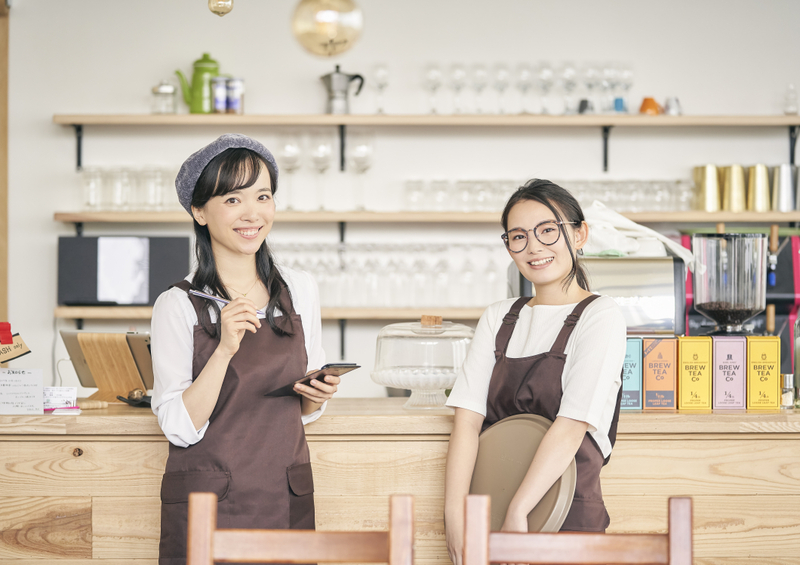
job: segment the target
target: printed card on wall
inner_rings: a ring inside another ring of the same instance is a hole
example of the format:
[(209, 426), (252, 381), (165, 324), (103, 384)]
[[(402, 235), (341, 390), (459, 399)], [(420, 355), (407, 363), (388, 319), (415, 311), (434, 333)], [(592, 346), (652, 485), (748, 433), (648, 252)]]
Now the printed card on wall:
[(0, 369), (0, 415), (32, 415), (43, 414), (43, 378), (42, 371), (38, 369)]

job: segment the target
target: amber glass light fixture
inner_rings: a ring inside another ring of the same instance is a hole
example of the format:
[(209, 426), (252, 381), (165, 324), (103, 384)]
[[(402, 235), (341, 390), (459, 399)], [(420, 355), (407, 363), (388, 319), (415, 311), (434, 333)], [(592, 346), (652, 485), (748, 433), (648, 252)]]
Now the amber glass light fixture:
[(233, 0), (209, 0), (208, 3), (209, 10), (213, 13), (221, 17), (225, 15), (231, 11), (233, 7)]
[(333, 56), (344, 52), (351, 48), (360, 36), (363, 26), (363, 14), (353, 0), (301, 0), (294, 12), (292, 23), (292, 32), (303, 47), (312, 54), (324, 56)]

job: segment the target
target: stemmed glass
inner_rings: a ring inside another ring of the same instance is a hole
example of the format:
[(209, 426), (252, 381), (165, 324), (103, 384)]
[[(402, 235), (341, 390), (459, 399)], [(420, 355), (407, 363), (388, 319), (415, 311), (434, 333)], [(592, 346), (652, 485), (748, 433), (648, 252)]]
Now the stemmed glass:
[(602, 70), (601, 84), (604, 94), (602, 102), (602, 110), (608, 113), (613, 112), (615, 108), (615, 94), (619, 85), (619, 71), (617, 66), (612, 63), (605, 63)]
[(366, 206), (365, 189), (364, 185), (365, 181), (365, 174), (371, 166), (373, 161), (374, 139), (374, 135), (369, 132), (360, 132), (349, 136), (348, 153), (349, 161), (352, 168), (356, 174), (354, 197), (354, 205), (356, 210), (365, 210)]
[(319, 210), (325, 210), (325, 197), (324, 174), (331, 165), (333, 154), (333, 142), (330, 135), (321, 133), (317, 133), (312, 136), (310, 153), (312, 165), (318, 174), (316, 186), (317, 190), (317, 202)]
[(511, 81), (511, 74), (508, 68), (504, 63), (496, 64), (493, 70), (493, 88), (498, 91), (498, 113), (503, 114), (505, 113), (505, 92), (509, 86)]
[(629, 112), (629, 92), (633, 84), (633, 71), (629, 65), (621, 65), (619, 72), (619, 86), (621, 91), (622, 107), (622, 112)]
[(538, 86), (542, 93), (541, 114), (551, 114), (550, 110), (548, 96), (555, 82), (555, 76), (552, 65), (547, 62), (540, 62), (537, 68), (537, 72)]
[(528, 101), (528, 92), (533, 85), (534, 76), (533, 75), (533, 70), (530, 64), (526, 63), (521, 63), (517, 66), (516, 73), (516, 86), (521, 94), (521, 113), (525, 114), (529, 112), (527, 103)]
[(564, 92), (564, 114), (576, 114), (578, 110), (578, 106), (573, 94), (577, 88), (578, 84), (578, 80), (576, 68), (574, 64), (570, 62), (563, 62), (560, 66), (558, 72), (560, 80), (561, 86)]
[(429, 93), (430, 110), (432, 114), (438, 114), (437, 105), (436, 94), (438, 90), (442, 85), (443, 79), (441, 68), (436, 64), (431, 64), (426, 67), (423, 78), (423, 86)]
[(450, 86), (454, 92), (453, 111), (456, 115), (462, 113), (461, 98), (460, 99), (461, 92), (466, 85), (467, 81), (467, 73), (465, 67), (461, 64), (454, 64), (450, 70)]
[(586, 89), (587, 93), (586, 99), (587, 103), (585, 109), (586, 113), (593, 113), (596, 109), (596, 105), (594, 100), (595, 96), (595, 89), (600, 86), (600, 74), (595, 64), (588, 63), (582, 68), (581, 75), (581, 79)]
[(385, 114), (383, 92), (388, 85), (389, 73), (387, 65), (380, 63), (374, 66), (372, 72), (372, 83), (376, 91), (376, 113), (381, 114)]
[(301, 167), (301, 151), (299, 137), (293, 133), (285, 133), (279, 137), (278, 145), (277, 156), (281, 172), (286, 175), (286, 188), (281, 193), (280, 201), (285, 202), (285, 210), (292, 210), (293, 206), (292, 202), (293, 196), (293, 179), (294, 173)]
[(489, 82), (489, 74), (485, 65), (477, 64), (472, 67), (470, 76), (472, 87), (475, 92), (476, 108), (476, 113), (480, 114), (483, 112), (482, 95)]

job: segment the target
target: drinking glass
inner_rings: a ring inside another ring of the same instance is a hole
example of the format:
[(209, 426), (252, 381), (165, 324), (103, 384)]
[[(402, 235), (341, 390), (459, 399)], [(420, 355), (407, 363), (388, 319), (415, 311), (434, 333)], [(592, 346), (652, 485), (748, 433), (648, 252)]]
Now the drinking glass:
[(162, 209), (165, 183), (162, 169), (156, 168), (144, 168), (140, 173), (141, 204), (143, 209), (153, 211)]
[(603, 65), (601, 79), (601, 87), (603, 91), (603, 95), (601, 101), (601, 111), (605, 113), (611, 113), (615, 111), (615, 102), (620, 84), (620, 71), (619, 66), (615, 63), (607, 63)]
[(453, 111), (456, 115), (462, 113), (463, 109), (461, 103), (461, 93), (467, 82), (467, 72), (465, 67), (461, 64), (454, 64), (450, 70), (450, 79), (449, 83), (454, 93), (453, 106)]
[(471, 68), (470, 78), (473, 90), (475, 91), (476, 111), (478, 114), (483, 113), (483, 92), (488, 85), (489, 81), (489, 74), (485, 65), (481, 64), (476, 64)]
[(521, 113), (524, 114), (529, 113), (528, 102), (528, 92), (533, 85), (534, 81), (534, 74), (531, 65), (523, 62), (518, 65), (516, 71), (516, 86), (520, 93), (520, 101)]
[(423, 77), (423, 86), (425, 90), (429, 92), (429, 97), (430, 111), (433, 115), (438, 113), (436, 95), (438, 90), (442, 85), (442, 71), (438, 64), (430, 64), (425, 69)]
[(109, 201), (111, 209), (117, 211), (128, 210), (130, 206), (133, 189), (133, 185), (132, 176), (130, 170), (121, 168), (116, 168), (109, 171)]
[(597, 66), (592, 63), (586, 63), (581, 70), (581, 80), (586, 91), (586, 102), (585, 113), (593, 113), (597, 108), (596, 99), (595, 101), (596, 92), (600, 85), (600, 73)]
[(404, 190), (405, 209), (412, 211), (419, 211), (423, 209), (424, 205), (424, 184), (423, 180), (413, 179), (405, 181)]
[(493, 87), (498, 93), (498, 114), (505, 114), (505, 93), (511, 82), (511, 74), (507, 66), (507, 65), (501, 63), (494, 66), (493, 73)]
[[(621, 103), (620, 101), (621, 110), (616, 110), (625, 113), (629, 112), (630, 107), (629, 100), (629, 92), (632, 87), (634, 77), (632, 68), (628, 65), (621, 65), (619, 69), (619, 83)], [(617, 108), (617, 104), (615, 100), (615, 109)]]
[(456, 192), (456, 211), (469, 212), (473, 211), (473, 201), (472, 203), (473, 195), (473, 181), (465, 180), (460, 180), (456, 182), (455, 194)]
[(332, 164), (333, 150), (333, 142), (330, 135), (318, 133), (312, 136), (310, 155), (312, 164), (317, 173), (317, 182), (316, 186), (317, 192), (317, 205), (319, 210), (325, 210), (325, 190), (324, 177), (325, 173)]
[(550, 106), (548, 97), (552, 89), (555, 82), (555, 74), (552, 65), (548, 62), (544, 61), (539, 63), (537, 69), (537, 76), (539, 88), (542, 94), (541, 103), (541, 114), (551, 114)]
[(563, 62), (560, 67), (558, 72), (562, 89), (564, 93), (564, 114), (576, 114), (578, 111), (578, 104), (574, 94), (578, 86), (578, 75), (575, 64), (571, 62)]
[(103, 171), (95, 167), (84, 167), (82, 170), (83, 196), (83, 209), (87, 211), (97, 211), (102, 209), (103, 203)]
[(451, 197), (451, 183), (447, 180), (437, 179), (431, 181), (429, 186), (430, 198), (430, 208), (434, 211), (447, 211), (452, 208)]
[(389, 75), (388, 65), (381, 63), (374, 65), (372, 72), (372, 83), (376, 91), (376, 113), (381, 114), (385, 113), (383, 92), (388, 85)]
[(287, 210), (293, 210), (293, 179), (294, 173), (301, 167), (301, 150), (299, 136), (294, 133), (285, 132), (279, 137), (278, 146), (276, 154), (281, 171), (286, 176), (286, 186), (282, 188), (279, 201), (285, 204), (284, 208)]
[(369, 132), (358, 132), (349, 136), (349, 142), (348, 147), (349, 159), (352, 170), (356, 173), (356, 177), (354, 185), (354, 205), (356, 210), (366, 210), (365, 186), (365, 174), (371, 166), (373, 161), (374, 135)]

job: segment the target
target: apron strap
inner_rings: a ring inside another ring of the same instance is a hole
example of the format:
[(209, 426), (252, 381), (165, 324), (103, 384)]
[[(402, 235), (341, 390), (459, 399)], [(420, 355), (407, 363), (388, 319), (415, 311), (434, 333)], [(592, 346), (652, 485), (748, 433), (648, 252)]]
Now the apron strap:
[(579, 319), (586, 307), (599, 297), (599, 295), (593, 295), (586, 298), (576, 305), (573, 311), (565, 319), (564, 324), (553, 345), (550, 351), (553, 354), (563, 354), (565, 350), (568, 340), (572, 333)]
[(203, 308), (208, 306), (206, 300), (200, 297), (188, 293), (190, 289), (201, 290), (195, 288), (193, 284), (184, 279), (177, 283), (170, 285), (170, 288), (174, 287), (186, 292), (195, 310), (199, 321), (200, 317), (200, 313)]
[(502, 324), (496, 335), (495, 346), (495, 352), (497, 358), (500, 354), (505, 355), (510, 339), (512, 335), (521, 310), (528, 301), (530, 301), (531, 297), (521, 297), (514, 302), (507, 314), (503, 318)]

